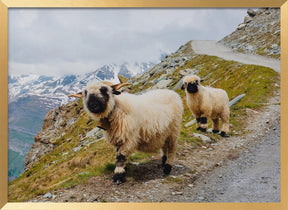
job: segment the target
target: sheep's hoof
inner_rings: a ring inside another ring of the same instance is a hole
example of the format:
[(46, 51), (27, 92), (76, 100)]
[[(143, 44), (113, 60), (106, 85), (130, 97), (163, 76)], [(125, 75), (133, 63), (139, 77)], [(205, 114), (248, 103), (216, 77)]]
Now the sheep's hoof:
[(212, 130), (213, 133), (219, 133), (219, 130)]
[(113, 182), (114, 182), (118, 185), (125, 182), (125, 174), (123, 173), (117, 173), (115, 174), (114, 174), (113, 178)]
[(206, 132), (206, 128), (200, 128), (200, 131), (205, 132)]
[(201, 127), (197, 127), (199, 128), (196, 128), (196, 130), (201, 130)]
[(225, 133), (227, 132), (221, 131), (220, 135), (223, 137), (231, 137), (227, 134)]
[(162, 164), (164, 167), (167, 160), (167, 156), (163, 156), (162, 159)]
[(170, 164), (165, 164), (164, 166), (164, 170), (163, 171), (165, 175), (169, 175), (171, 171), (172, 167)]

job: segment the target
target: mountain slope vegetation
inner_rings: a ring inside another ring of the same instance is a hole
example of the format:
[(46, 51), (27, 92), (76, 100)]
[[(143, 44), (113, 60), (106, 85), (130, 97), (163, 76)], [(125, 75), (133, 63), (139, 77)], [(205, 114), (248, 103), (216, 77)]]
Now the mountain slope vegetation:
[[(77, 100), (50, 111), (45, 117), (42, 129), (35, 138), (35, 142), (27, 156), (25, 166), (25, 171), (19, 178), (9, 182), (9, 201), (27, 201), (38, 195), (43, 195), (48, 192), (72, 188), (80, 184), (88, 183), (92, 177), (103, 177), (107, 182), (112, 183), (111, 179), (115, 165), (114, 163), (116, 156), (114, 149), (104, 139), (102, 130), (96, 128), (97, 122), (90, 119), (83, 109), (82, 100)], [(193, 73), (206, 80), (202, 84), (225, 89), (228, 94), (230, 100), (241, 94), (246, 94), (242, 100), (231, 108), (231, 116), (230, 120), (231, 136), (240, 136), (248, 132), (245, 128), (248, 110), (258, 111), (264, 108), (269, 100), (279, 88), (280, 75), (272, 69), (260, 66), (243, 64), (231, 61), (227, 61), (214, 56), (200, 55), (195, 54), (191, 48), (192, 43), (188, 42), (173, 53), (164, 57), (162, 61), (144, 74), (124, 79), (133, 84), (129, 88), (130, 93), (137, 94), (151, 89), (164, 88), (175, 90), (183, 98), (184, 107), (183, 124), (177, 148), (177, 161), (191, 158), (195, 152), (213, 144), (219, 144), (223, 141), (230, 141), (210, 132), (204, 134), (210, 139), (209, 143), (193, 134), (199, 133), (194, 126), (184, 127), (191, 119), (191, 113), (188, 109), (185, 100), (185, 93), (179, 87), (180, 81), (183, 76)], [(151, 154), (136, 152), (128, 160), (127, 184), (131, 185), (142, 180), (140, 175), (145, 172), (141, 170), (141, 165), (152, 165), (153, 171), (158, 169), (158, 164), (156, 160), (161, 157), (157, 153)], [(201, 171), (201, 165), (186, 161), (184, 166), (185, 172), (192, 176)], [(182, 181), (170, 176), (161, 178), (163, 183), (180, 182)], [(183, 151), (190, 151), (184, 158)], [(208, 126), (211, 127), (211, 121)]]

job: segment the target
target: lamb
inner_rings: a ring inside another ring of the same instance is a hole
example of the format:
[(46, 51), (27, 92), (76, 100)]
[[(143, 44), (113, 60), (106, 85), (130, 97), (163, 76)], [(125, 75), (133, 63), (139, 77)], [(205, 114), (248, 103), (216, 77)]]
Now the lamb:
[(229, 99), (227, 94), (225, 90), (216, 88), (202, 86), (200, 82), (201, 82), (200, 78), (196, 75), (188, 75), (183, 78), (183, 82), (182, 89), (185, 89), (186, 95), (187, 104), (189, 108), (192, 112), (196, 119), (197, 125), (196, 129), (206, 133), (207, 125), (207, 118), (211, 118), (213, 122), (213, 127), (212, 129), (213, 133), (219, 133), (219, 117), (222, 121), (222, 126), (220, 135), (224, 137), (228, 137), (229, 127), (229, 117), (230, 113), (229, 104)]
[(127, 93), (122, 93), (118, 91), (121, 87), (131, 84), (127, 83), (122, 83), (114, 85), (108, 82), (96, 82), (87, 85), (86, 89), (82, 92), (68, 96), (82, 98), (85, 111), (94, 119), (100, 122), (98, 126), (106, 130), (106, 140), (116, 148), (117, 155), (116, 160), (116, 167), (114, 171), (113, 181), (119, 184), (125, 181), (125, 163), (128, 157), (136, 150), (146, 152), (154, 152), (161, 149), (162, 153), (163, 174), (169, 174), (172, 168), (172, 164), (175, 158), (176, 148), (176, 141), (180, 133), (183, 109), (183, 104), (179, 95), (171, 90), (164, 89), (152, 90), (140, 95), (135, 95)]

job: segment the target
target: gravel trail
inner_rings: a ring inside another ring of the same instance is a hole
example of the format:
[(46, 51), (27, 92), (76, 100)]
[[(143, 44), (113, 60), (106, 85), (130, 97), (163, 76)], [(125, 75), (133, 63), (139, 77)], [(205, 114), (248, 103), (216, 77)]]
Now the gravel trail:
[[(193, 190), (188, 189), (189, 192), (197, 196), (191, 197), (190, 201), (199, 202), (280, 202), (280, 115), (279, 118), (270, 128), (270, 132), (268, 135), (257, 141), (257, 143), (246, 149), (240, 157), (234, 160), (229, 160), (222, 166), (214, 169), (213, 172), (207, 174), (195, 182)], [(188, 192), (186, 188), (184, 192)]]
[(192, 48), (196, 54), (203, 54), (215, 56), (222, 58), (226, 60), (231, 60), (246, 64), (250, 64), (259, 65), (271, 68), (280, 73), (280, 60), (269, 58), (264, 56), (254, 55), (250, 55), (237, 52), (235, 52), (231, 49), (226, 47), (219, 43), (213, 40), (204, 40), (206, 41), (194, 40), (196, 41), (192, 41)]

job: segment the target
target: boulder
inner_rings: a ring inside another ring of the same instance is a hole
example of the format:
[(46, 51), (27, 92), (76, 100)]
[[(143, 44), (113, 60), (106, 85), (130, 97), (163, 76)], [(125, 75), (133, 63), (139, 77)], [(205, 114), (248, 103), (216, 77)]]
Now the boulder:
[(180, 74), (181, 77), (183, 77), (190, 74), (195, 74), (199, 72), (195, 69), (191, 69), (187, 68), (189, 69), (180, 70), (179, 74)]
[(244, 24), (245, 22), (246, 24), (251, 22), (251, 21), (254, 19), (249, 16), (245, 16), (244, 20)]
[(205, 143), (211, 142), (211, 140), (208, 136), (202, 135), (204, 134), (193, 133), (193, 136), (196, 138), (198, 138), (202, 140), (204, 144)]
[(157, 83), (154, 87), (157, 89), (162, 89), (167, 87), (167, 85), (168, 85), (174, 80), (170, 79), (166, 79), (168, 80), (162, 80)]
[(250, 17), (254, 17), (256, 15), (256, 11), (252, 10), (254, 9), (249, 8), (247, 11), (247, 13)]
[(45, 198), (52, 198), (52, 194), (49, 192), (47, 193), (42, 197)]
[(237, 29), (240, 30), (244, 29), (246, 26), (246, 24), (244, 23), (242, 23), (238, 25)]

